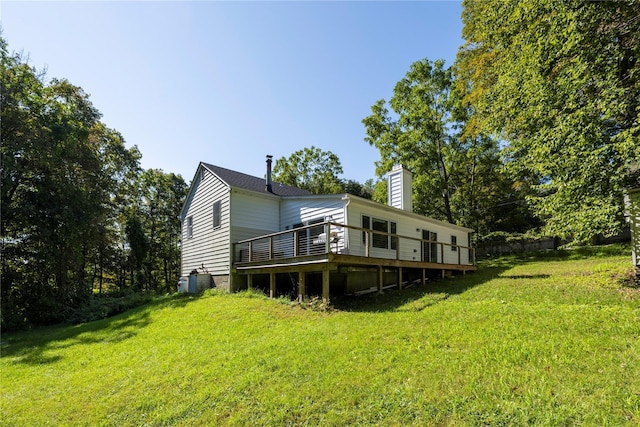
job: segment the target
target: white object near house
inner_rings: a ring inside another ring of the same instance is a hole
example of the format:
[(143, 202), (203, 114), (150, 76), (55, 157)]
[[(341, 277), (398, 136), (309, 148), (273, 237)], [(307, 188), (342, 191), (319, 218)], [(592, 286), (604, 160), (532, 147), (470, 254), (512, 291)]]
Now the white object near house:
[(629, 191), (626, 198), (627, 212), (631, 232), (632, 252), (632, 261), (636, 270), (636, 274), (640, 274), (640, 187)]
[(393, 169), (389, 175), (389, 206), (349, 194), (313, 195), (304, 190), (271, 182), (271, 156), (267, 156), (266, 180), (206, 163), (200, 163), (191, 185), (186, 202), (181, 212), (182, 234), (181, 274), (185, 280), (193, 273), (211, 275), (213, 285), (231, 291), (251, 287), (257, 275), (268, 275), (272, 296), (276, 293), (276, 273), (296, 274), (303, 295), (306, 274), (322, 273), (323, 297), (328, 298), (330, 275), (331, 285), (351, 294), (368, 285), (352, 277), (364, 271), (370, 275), (372, 271), (380, 289), (390, 269), (397, 269), (398, 285), (402, 285), (403, 270), (416, 269), (422, 272), (423, 282), (427, 273), (436, 271), (441, 276), (447, 272), (475, 270), (474, 254), (470, 244), (471, 229), (432, 219), (412, 212), (411, 187), (411, 173), (401, 166)]

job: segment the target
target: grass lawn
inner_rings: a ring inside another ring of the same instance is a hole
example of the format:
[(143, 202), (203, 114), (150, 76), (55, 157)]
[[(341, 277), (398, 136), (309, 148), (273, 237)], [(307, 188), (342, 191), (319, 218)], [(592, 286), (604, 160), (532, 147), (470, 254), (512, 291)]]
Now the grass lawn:
[(0, 425), (20, 426), (63, 425), (111, 426), (166, 425), (315, 425), (420, 425), (595, 425), (640, 425), (640, 289), (626, 286), (623, 279), (631, 268), (629, 247), (611, 246), (485, 261), (474, 274), (380, 295), (337, 299), (331, 311), (317, 311), (247, 293), (229, 295), (211, 292), (200, 297), (170, 296), (112, 318), (75, 326), (58, 326), (2, 336), (0, 367)]

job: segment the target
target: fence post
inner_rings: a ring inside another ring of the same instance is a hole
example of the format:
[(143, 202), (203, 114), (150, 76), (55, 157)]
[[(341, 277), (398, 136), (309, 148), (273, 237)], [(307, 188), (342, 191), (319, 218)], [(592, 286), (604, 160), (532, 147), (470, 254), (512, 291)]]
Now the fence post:
[(370, 256), (370, 233), (369, 231), (365, 231), (365, 256), (368, 257)]
[(325, 225), (325, 254), (329, 254), (330, 250), (331, 239), (330, 234), (330, 224), (328, 221)]

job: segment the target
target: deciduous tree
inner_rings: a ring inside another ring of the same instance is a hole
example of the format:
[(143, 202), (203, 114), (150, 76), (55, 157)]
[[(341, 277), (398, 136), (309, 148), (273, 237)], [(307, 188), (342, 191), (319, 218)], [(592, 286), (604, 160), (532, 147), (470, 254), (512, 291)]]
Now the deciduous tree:
[(314, 194), (332, 194), (342, 192), (343, 188), (339, 175), (344, 173), (339, 159), (333, 152), (325, 151), (313, 146), (295, 152), (288, 158), (283, 157), (276, 160), (273, 169), (274, 181), (304, 189), (309, 191)]
[(507, 144), (504, 153), (510, 169), (516, 176), (529, 178), (535, 191), (529, 198), (539, 216), (547, 221), (547, 232), (584, 241), (599, 233), (610, 234), (617, 232), (622, 224), (623, 200), (622, 193), (625, 187), (632, 185), (631, 165), (640, 159), (640, 3), (634, 0), (611, 2), (528, 0), (506, 2), (498, 0), (467, 1), (463, 3), (463, 34), (465, 44), (458, 54), (458, 67), (462, 82), (471, 84), (464, 101), (475, 111), (468, 130), (496, 135)]

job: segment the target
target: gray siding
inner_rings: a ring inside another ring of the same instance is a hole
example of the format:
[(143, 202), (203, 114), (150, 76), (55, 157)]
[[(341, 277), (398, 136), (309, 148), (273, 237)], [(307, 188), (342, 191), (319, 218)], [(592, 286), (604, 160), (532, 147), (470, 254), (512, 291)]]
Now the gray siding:
[[(230, 234), (230, 199), (228, 186), (214, 175), (205, 170), (203, 179), (199, 169), (194, 180), (189, 198), (183, 211), (182, 224), (182, 243), (181, 276), (188, 276), (192, 270), (197, 269), (200, 273), (205, 272), (202, 268), (203, 264), (207, 273), (215, 275), (229, 274), (230, 254), (229, 238)], [(213, 204), (217, 201), (221, 201), (221, 226), (214, 231), (213, 224)], [(187, 217), (193, 217), (193, 229), (192, 238), (187, 236)]]

